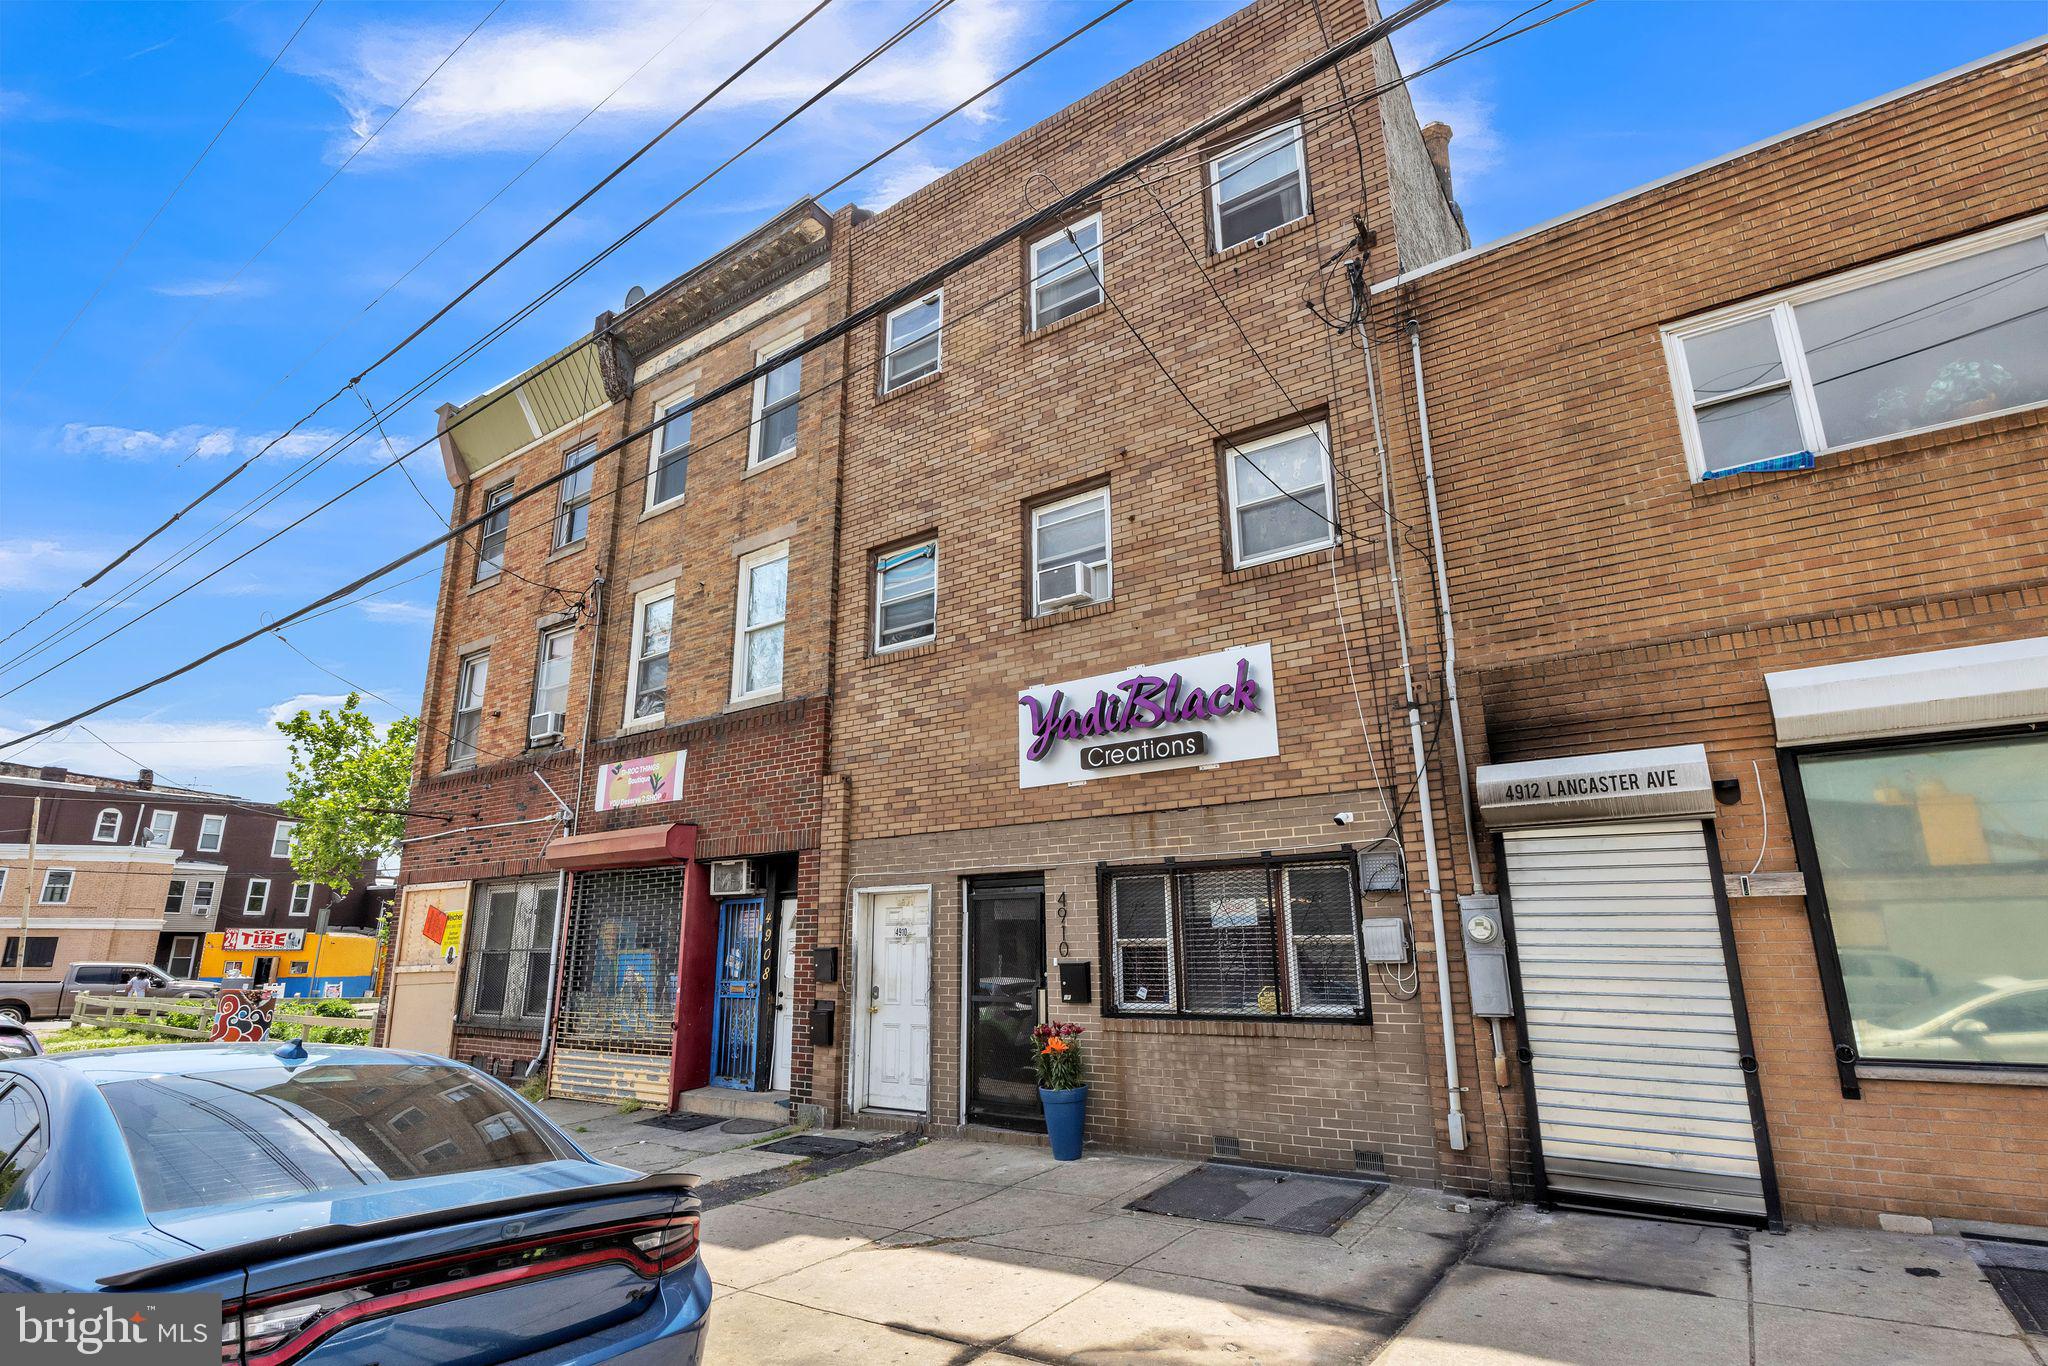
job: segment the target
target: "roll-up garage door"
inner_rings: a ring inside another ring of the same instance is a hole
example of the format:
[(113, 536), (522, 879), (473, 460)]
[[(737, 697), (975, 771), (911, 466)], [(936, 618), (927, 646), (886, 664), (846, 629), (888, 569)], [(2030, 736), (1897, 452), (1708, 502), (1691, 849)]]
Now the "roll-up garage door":
[(1503, 834), (1512, 920), (1545, 1182), (1552, 1194), (1761, 1217), (1767, 1213), (1755, 1110), (1745, 1072), (1707, 840), (1700, 821), (1640, 821), (1516, 830)]

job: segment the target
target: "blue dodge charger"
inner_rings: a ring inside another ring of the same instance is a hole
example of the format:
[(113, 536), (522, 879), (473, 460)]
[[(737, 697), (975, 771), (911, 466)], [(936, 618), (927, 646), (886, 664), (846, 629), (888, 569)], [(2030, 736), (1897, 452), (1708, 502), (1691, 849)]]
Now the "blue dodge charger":
[(452, 1366), (457, 1363), (695, 1362), (712, 1291), (698, 1256), (698, 1206), (692, 1176), (647, 1176), (590, 1159), (545, 1115), (487, 1075), (441, 1058), (379, 1049), (291, 1044), (165, 1046), (0, 1060), (0, 1291), (199, 1292), (220, 1296), (223, 1365)]

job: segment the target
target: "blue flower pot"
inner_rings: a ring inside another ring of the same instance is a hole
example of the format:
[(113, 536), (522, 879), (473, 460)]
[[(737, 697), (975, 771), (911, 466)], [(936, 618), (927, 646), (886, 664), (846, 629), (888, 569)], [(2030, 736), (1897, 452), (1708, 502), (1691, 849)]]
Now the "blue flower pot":
[(1085, 1084), (1076, 1088), (1055, 1090), (1038, 1088), (1054, 1158), (1061, 1161), (1077, 1160), (1082, 1156), (1085, 1109), (1088, 1088)]

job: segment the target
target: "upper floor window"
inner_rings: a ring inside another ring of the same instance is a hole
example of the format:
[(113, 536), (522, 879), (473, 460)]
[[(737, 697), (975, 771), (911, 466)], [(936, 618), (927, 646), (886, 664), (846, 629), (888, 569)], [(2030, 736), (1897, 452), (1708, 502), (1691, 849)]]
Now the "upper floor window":
[(673, 621), (674, 591), (672, 584), (645, 591), (636, 598), (633, 627), (633, 651), (625, 709), (625, 724), (652, 724), (661, 720), (665, 714), (667, 681)]
[(1111, 596), (1109, 497), (1107, 489), (1098, 489), (1038, 506), (1031, 511), (1032, 597), (1034, 615), (1070, 606), (1105, 601)]
[(310, 914), (314, 884), (306, 881), (295, 881), (292, 886), (289, 908), (289, 915), (296, 917), (303, 917)]
[(881, 389), (883, 393), (940, 370), (943, 314), (943, 290), (938, 290), (920, 300), (903, 306), (889, 313), (885, 322), (885, 348)]
[(646, 499), (646, 508), (650, 511), (681, 500), (685, 491), (692, 427), (691, 398), (681, 396), (662, 405), (662, 422), (651, 437)]
[(40, 904), (51, 905), (69, 904), (75, 875), (73, 869), (53, 869), (46, 870), (39, 898)]
[(1823, 280), (1666, 329), (1664, 341), (1678, 396), (1689, 466), (1696, 479), (2048, 402), (2048, 217), (2030, 221)]
[(562, 479), (558, 486), (559, 498), (554, 537), (554, 548), (561, 549), (581, 542), (587, 534), (594, 466), (585, 463), (596, 453), (596, 442), (589, 442), (564, 454), (564, 469), (582, 466)]
[(202, 823), (197, 842), (197, 851), (209, 853), (219, 852), (223, 844), (226, 817), (222, 814), (207, 814), (202, 817)]
[(489, 661), (488, 652), (480, 652), (460, 660), (449, 738), (448, 763), (452, 766), (473, 763), (477, 756)]
[(1211, 159), (1209, 166), (1213, 237), (1218, 251), (1258, 237), (1306, 215), (1309, 203), (1301, 124), (1298, 119), (1250, 137)]
[(478, 526), (478, 553), (474, 577), (479, 582), (494, 578), (502, 572), (506, 544), (509, 533), (509, 502), (514, 492), (514, 485), (509, 481), (485, 492), (483, 501), (484, 519)]
[[(797, 445), (802, 358), (799, 354), (756, 378), (754, 388), (749, 465), (757, 465), (794, 451)], [(793, 340), (762, 356), (764, 361), (798, 343)]]
[(1100, 214), (1094, 214), (1034, 243), (1030, 249), (1030, 317), (1033, 330), (1079, 313), (1102, 302), (1103, 290)]
[(1228, 447), (1225, 451), (1234, 567), (1244, 567), (1334, 545), (1332, 476), (1325, 425), (1319, 422), (1289, 432)]
[(543, 633), (540, 637), (529, 725), (529, 743), (557, 739), (562, 735), (569, 689), (574, 635), (574, 627), (560, 627)]
[(216, 883), (209, 879), (202, 879), (194, 882), (192, 886), (192, 913), (197, 916), (210, 914), (214, 906)]
[(152, 812), (143, 842), (146, 847), (170, 847), (174, 835), (178, 815), (172, 811), (159, 810)]
[(936, 632), (936, 541), (926, 541), (914, 546), (878, 555), (875, 561), (875, 585), (874, 648), (878, 653), (934, 640)]
[(182, 911), (186, 900), (188, 883), (185, 879), (172, 879), (168, 885), (164, 911), (166, 915), (173, 915)]
[(101, 810), (97, 815), (92, 838), (98, 842), (117, 842), (120, 837), (120, 811), (114, 807)]
[(737, 701), (773, 693), (781, 689), (784, 663), (784, 626), (787, 609), (788, 569), (788, 546), (786, 542), (753, 553), (740, 559), (733, 695)]
[(292, 834), (296, 827), (296, 822), (277, 822), (274, 828), (270, 852), (271, 857), (281, 859), (290, 857)]
[(251, 878), (247, 886), (243, 916), (248, 917), (260, 916), (266, 911), (270, 885), (269, 880), (261, 878)]

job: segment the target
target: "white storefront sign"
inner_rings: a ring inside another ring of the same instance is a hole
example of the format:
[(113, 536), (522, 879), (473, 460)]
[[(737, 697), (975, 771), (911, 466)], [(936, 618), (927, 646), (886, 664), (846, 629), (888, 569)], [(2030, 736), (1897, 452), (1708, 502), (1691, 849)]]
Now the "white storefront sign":
[(1026, 689), (1018, 697), (1019, 786), (1028, 788), (1082, 782), (1129, 773), (1213, 765), (1276, 756), (1279, 750), (1270, 645), (1263, 643)]
[(305, 934), (304, 930), (254, 929), (229, 929), (222, 931), (222, 950), (226, 953), (249, 952), (295, 952), (303, 949)]

